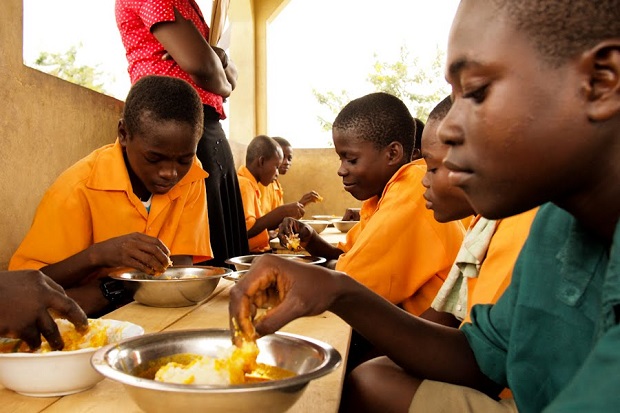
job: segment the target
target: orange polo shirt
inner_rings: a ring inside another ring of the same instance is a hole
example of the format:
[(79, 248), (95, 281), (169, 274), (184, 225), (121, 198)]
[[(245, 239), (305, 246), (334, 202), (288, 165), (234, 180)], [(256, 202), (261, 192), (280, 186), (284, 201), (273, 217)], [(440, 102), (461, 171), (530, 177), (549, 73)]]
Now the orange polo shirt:
[(261, 204), (263, 215), (271, 211), (284, 204), (283, 188), (277, 179), (267, 186), (257, 183), (260, 191)]
[(150, 214), (133, 191), (123, 157), (121, 145), (117, 142), (101, 147), (63, 172), (45, 194), (36, 211), (32, 226), (10, 261), (8, 269), (39, 269), (50, 264), (56, 263), (84, 250), (93, 244), (134, 232), (139, 232), (158, 238), (170, 249), (171, 255), (192, 255), (195, 263), (213, 258), (210, 244), (204, 179), (208, 176), (196, 158), (187, 175), (165, 195), (153, 195)]
[[(530, 228), (538, 209), (538, 207), (520, 214), (499, 220), (497, 227), (489, 244), (486, 256), (480, 267), (477, 278), (468, 278), (467, 314), (463, 322), (470, 322), (469, 314), (473, 305), (478, 304), (488, 304), (495, 303), (503, 293), (510, 283), (514, 265), (521, 250), (529, 234)], [(478, 219), (478, 215), (471, 225), (474, 226)]]
[[(245, 166), (241, 166), (237, 172), (239, 183), (240, 191), (244, 208), (246, 227), (248, 231), (252, 228), (258, 219), (264, 215), (262, 208), (259, 184), (250, 171)], [(269, 236), (267, 228), (257, 235), (249, 239), (249, 248), (251, 252), (263, 252), (270, 249), (269, 240)]]
[(465, 230), (460, 222), (439, 223), (434, 219), (432, 211), (426, 208), (423, 196), (425, 189), (421, 183), (426, 170), (426, 165), (414, 162), (403, 166), (394, 175), (384, 189), (381, 198), (375, 197), (363, 202), (360, 214), (360, 221), (347, 234), (346, 244), (340, 243), (338, 247), (344, 251), (337, 261), (336, 269), (346, 273), (393, 303), (402, 305), (408, 312), (419, 315), (429, 307), (450, 269), (462, 242)]

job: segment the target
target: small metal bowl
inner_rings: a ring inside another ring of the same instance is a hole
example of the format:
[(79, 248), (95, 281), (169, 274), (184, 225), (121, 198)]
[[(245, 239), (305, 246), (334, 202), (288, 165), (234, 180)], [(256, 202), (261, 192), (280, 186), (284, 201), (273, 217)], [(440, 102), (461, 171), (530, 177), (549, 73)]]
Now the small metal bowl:
[(313, 339), (291, 334), (277, 333), (263, 337), (257, 341), (260, 350), (258, 362), (280, 367), (296, 373), (294, 377), (278, 380), (238, 385), (219, 386), (175, 384), (156, 381), (145, 377), (144, 371), (155, 371), (163, 358), (179, 354), (196, 354), (216, 357), (219, 349), (231, 346), (231, 335), (229, 330), (207, 329), (203, 330), (181, 330), (150, 334), (102, 348), (93, 355), (91, 362), (94, 368), (105, 377), (121, 383), (141, 409), (148, 413), (169, 412), (196, 412), (200, 411), (245, 413), (262, 412), (278, 413), (287, 411), (299, 399), (310, 381), (321, 377), (335, 370), (341, 364), (341, 356), (331, 345)]
[[(225, 263), (234, 265), (237, 271), (240, 271), (249, 269), (254, 259), (258, 257), (262, 256), (262, 254), (252, 255), (240, 256), (228, 259)], [(305, 263), (310, 264), (321, 264), (326, 262), (326, 258), (305, 255), (287, 254), (277, 254), (277, 256), (283, 258)]]
[(150, 275), (140, 271), (127, 269), (113, 272), (108, 276), (115, 279), (122, 280), (126, 288), (132, 292), (134, 300), (144, 305), (156, 307), (182, 307), (194, 305), (208, 298), (216, 288), (222, 276), (232, 272), (232, 270), (227, 268), (204, 266), (175, 266), (169, 268), (161, 275)]

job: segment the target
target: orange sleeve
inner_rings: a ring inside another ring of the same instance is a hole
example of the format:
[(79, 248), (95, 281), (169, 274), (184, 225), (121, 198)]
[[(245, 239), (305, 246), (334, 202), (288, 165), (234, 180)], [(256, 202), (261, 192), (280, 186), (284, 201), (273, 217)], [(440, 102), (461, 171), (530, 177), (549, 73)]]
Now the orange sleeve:
[[(239, 174), (239, 185), (244, 209), (246, 228), (246, 230), (250, 230), (255, 224), (257, 219), (261, 217), (262, 213), (260, 205), (260, 200), (256, 194), (256, 190), (249, 179)], [(268, 231), (265, 230), (253, 237), (248, 239), (250, 252), (262, 252), (269, 248), (269, 238)]]
[(444, 224), (436, 222), (431, 211), (427, 210), (422, 195), (424, 191), (421, 181), (424, 172), (416, 168), (404, 166), (407, 169), (399, 179), (388, 183), (375, 212), (366, 222), (362, 221), (347, 233), (347, 243), (340, 246), (346, 251), (338, 260), (336, 269), (346, 273), (395, 304), (402, 304), (405, 309), (414, 314), (420, 314), (428, 308), (446, 276), (456, 256), (463, 238), (464, 230), (461, 224), (455, 222)]
[(52, 185), (46, 193), (37, 208), (33, 222), (30, 229), (9, 262), (9, 270), (30, 269), (38, 269), (63, 260), (88, 248), (92, 243), (93, 234), (92, 227), (92, 220), (86, 195), (81, 191), (70, 192), (65, 190), (61, 182)]
[(529, 211), (501, 220), (491, 240), (485, 259), (482, 264), (477, 278), (469, 278), (468, 285), (467, 315), (462, 323), (470, 322), (469, 314), (473, 305), (480, 304), (491, 304), (496, 302), (503, 293), (510, 283), (514, 265), (523, 246), (528, 237), (531, 225), (538, 209), (538, 207)]

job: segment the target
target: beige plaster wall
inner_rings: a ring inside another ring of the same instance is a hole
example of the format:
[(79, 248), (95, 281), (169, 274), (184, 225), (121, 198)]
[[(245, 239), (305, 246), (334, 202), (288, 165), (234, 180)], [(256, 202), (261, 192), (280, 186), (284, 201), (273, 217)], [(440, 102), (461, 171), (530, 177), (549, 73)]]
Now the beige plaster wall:
[(284, 190), (285, 202), (291, 202), (299, 200), (303, 194), (311, 190), (315, 190), (324, 198), (323, 202), (307, 204), (305, 218), (309, 219), (313, 215), (342, 215), (347, 207), (358, 207), (362, 204), (343, 189), (341, 178), (336, 174), (340, 164), (338, 157), (332, 147), (324, 149), (294, 149), (294, 157), (292, 166), (286, 175), (280, 176), (280, 181)]
[[(22, 0), (3, 0), (0, 4), (0, 15), (2, 19), (0, 26), (0, 134), (2, 141), (0, 148), (0, 236), (0, 269), (5, 269), (11, 256), (30, 226), (35, 209), (46, 189), (64, 169), (99, 146), (114, 141), (116, 134), (116, 127), (123, 105), (120, 101), (29, 68), (22, 65)], [(54, 239), (50, 239), (50, 248), (53, 248)]]

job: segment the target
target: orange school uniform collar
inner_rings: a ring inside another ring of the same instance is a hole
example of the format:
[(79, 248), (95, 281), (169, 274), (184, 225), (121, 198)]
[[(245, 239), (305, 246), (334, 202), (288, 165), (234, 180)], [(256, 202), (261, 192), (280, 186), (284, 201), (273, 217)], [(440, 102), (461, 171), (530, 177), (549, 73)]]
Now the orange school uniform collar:
[[(124, 162), (122, 148), (117, 138), (115, 143), (103, 147), (95, 162), (90, 175), (86, 184), (89, 189), (108, 191), (123, 191), (129, 194), (133, 193), (127, 169)], [(176, 198), (182, 194), (181, 187), (191, 183), (208, 177), (208, 173), (203, 170), (198, 162), (195, 156), (192, 166), (187, 174), (167, 194), (161, 195), (155, 195), (155, 197), (166, 196), (171, 200)]]

